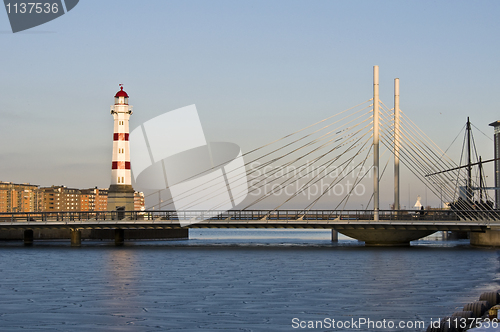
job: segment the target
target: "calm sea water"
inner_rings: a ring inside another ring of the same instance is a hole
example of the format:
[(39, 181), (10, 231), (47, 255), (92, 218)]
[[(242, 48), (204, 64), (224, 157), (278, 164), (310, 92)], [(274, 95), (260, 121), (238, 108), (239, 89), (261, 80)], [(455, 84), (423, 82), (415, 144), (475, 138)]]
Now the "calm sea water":
[(294, 328), (293, 321), (313, 321), (329, 319), (348, 321), (364, 318), (374, 321), (391, 320), (396, 322), (423, 320), (427, 322), (459, 311), (464, 304), (476, 300), (482, 292), (499, 289), (499, 256), (497, 250), (472, 248), (467, 241), (417, 241), (407, 248), (366, 248), (356, 241), (341, 237), (339, 244), (331, 244), (329, 231), (277, 231), (273, 230), (251, 231), (192, 230), (189, 241), (154, 241), (126, 243), (125, 247), (115, 247), (110, 242), (84, 242), (81, 248), (70, 248), (68, 241), (36, 242), (34, 246), (26, 248), (17, 242), (0, 242), (0, 331), (302, 331), (306, 330), (323, 331), (423, 331), (417, 328), (393, 329), (375, 329), (364, 327), (351, 329), (331, 328), (306, 329)]

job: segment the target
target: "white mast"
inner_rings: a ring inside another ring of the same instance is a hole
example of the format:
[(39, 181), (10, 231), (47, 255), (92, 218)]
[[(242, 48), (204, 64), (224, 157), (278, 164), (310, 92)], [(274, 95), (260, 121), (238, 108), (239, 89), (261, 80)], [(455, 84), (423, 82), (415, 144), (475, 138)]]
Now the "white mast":
[(399, 169), (400, 159), (399, 161), (400, 139), (400, 124), (399, 101), (399, 78), (395, 78), (394, 83), (394, 210), (400, 210), (400, 196), (399, 192), (400, 186)]
[(374, 182), (373, 186), (374, 202), (374, 220), (377, 221), (379, 220), (379, 67), (374, 65), (373, 72), (373, 139), (374, 159), (373, 172)]

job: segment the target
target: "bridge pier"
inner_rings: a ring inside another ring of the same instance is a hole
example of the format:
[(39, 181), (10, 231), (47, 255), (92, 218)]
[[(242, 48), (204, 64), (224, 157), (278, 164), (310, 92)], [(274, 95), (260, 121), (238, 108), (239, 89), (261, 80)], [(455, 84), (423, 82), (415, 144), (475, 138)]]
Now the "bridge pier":
[(33, 245), (34, 238), (34, 234), (33, 230), (29, 229), (25, 229), (24, 232), (23, 236), (24, 244), (25, 246), (29, 246)]
[(71, 229), (71, 246), (74, 247), (79, 247), (81, 244), (81, 230), (79, 229)]
[(411, 241), (427, 236), (435, 232), (435, 230), (419, 230), (414, 227), (411, 229), (378, 229), (371, 226), (365, 228), (346, 228), (340, 229), (340, 233), (349, 237), (365, 242), (365, 246), (409, 246)]
[(484, 232), (471, 232), (470, 235), (470, 244), (474, 246), (500, 247), (500, 229), (496, 228), (492, 229), (488, 229)]
[(331, 241), (334, 242), (338, 242), (338, 231), (337, 231), (334, 229), (332, 229), (331, 237)]
[(116, 246), (120, 246), (124, 245), (124, 229), (115, 229), (115, 244)]

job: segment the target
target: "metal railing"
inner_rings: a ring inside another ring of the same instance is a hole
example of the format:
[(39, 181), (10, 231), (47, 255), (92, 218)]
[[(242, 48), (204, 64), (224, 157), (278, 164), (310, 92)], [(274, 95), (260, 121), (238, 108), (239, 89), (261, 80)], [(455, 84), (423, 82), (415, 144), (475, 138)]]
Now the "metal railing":
[[(247, 220), (308, 220), (313, 221), (326, 220), (351, 221), (360, 220), (364, 221), (369, 220), (374, 220), (374, 215), (373, 211), (363, 210), (312, 210), (305, 212), (302, 210), (279, 210), (275, 211), (265, 210), (232, 210), (228, 211), (168, 211), (163, 216), (161, 211), (153, 212), (161, 218), (170, 219), (186, 220), (198, 219), (203, 220), (226, 220), (230, 221)], [(395, 210), (379, 210), (379, 221), (392, 221), (399, 220), (404, 221), (413, 220), (431, 221), (456, 220), (466, 220), (453, 211), (445, 210), (411, 211), (405, 210), (393, 211)], [(475, 219), (484, 220), (486, 215), (482, 210)]]
[[(185, 211), (164, 210), (162, 211), (72, 211), (50, 212), (6, 212), (0, 213), (0, 222), (37, 222), (60, 221), (96, 221), (129, 220), (151, 221), (156, 220), (225, 220), (237, 223), (240, 220), (265, 220), (269, 221), (276, 220), (315, 221), (327, 220), (332, 221), (368, 221), (373, 220), (373, 211), (367, 210), (312, 210), (305, 212), (301, 210), (241, 210), (219, 211), (199, 211), (195, 210)], [(447, 221), (475, 221), (496, 220), (497, 211), (472, 210), (468, 211), (436, 210), (419, 210), (415, 211), (403, 210), (379, 210), (379, 221)]]

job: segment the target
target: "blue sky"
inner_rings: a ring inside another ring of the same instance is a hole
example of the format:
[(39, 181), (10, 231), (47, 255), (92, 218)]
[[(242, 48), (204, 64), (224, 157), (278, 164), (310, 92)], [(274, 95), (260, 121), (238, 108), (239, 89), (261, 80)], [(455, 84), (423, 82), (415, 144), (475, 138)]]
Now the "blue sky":
[[(2, 69), (0, 73), (0, 180), (44, 185), (63, 184), (72, 187), (108, 187), (110, 180), (112, 118), (108, 111), (119, 83), (123, 83), (134, 107), (131, 128), (167, 111), (196, 103), (208, 139), (212, 141), (229, 141), (239, 144), (244, 151), (273, 140), (370, 98), (372, 91), (372, 65), (380, 65), (381, 100), (392, 106), (393, 78), (401, 78), (401, 107), (425, 132), (445, 149), (461, 129), (467, 117), (486, 134), (493, 135), (489, 123), (500, 119), (499, 82), (500, 26), (500, 1), (177, 1), (155, 0), (142, 1), (116, 0), (99, 1), (83, 0), (71, 12), (51, 22), (23, 32), (12, 34), (5, 11), (0, 11), (0, 34)], [(493, 142), (476, 132), (483, 159), (493, 158)], [(424, 194), (415, 181), (411, 195)]]

